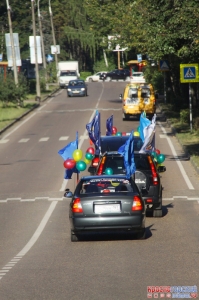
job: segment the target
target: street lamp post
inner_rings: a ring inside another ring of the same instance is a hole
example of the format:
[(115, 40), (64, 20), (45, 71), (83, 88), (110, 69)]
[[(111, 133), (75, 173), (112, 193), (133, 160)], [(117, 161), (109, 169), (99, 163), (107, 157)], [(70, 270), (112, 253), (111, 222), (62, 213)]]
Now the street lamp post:
[(46, 64), (45, 51), (44, 46), (43, 35), (42, 26), (41, 17), (39, 4), (40, 0), (38, 0), (38, 14), (39, 26), (40, 32), (41, 42), (42, 52), (43, 66), (45, 71), (45, 75), (46, 85), (47, 90), (49, 89), (47, 81), (47, 75)]
[(9, 2), (10, 1), (6, 0), (8, 15), (9, 30), (10, 34), (11, 48), (12, 52), (12, 56), (13, 66), (14, 76), (15, 84), (18, 85), (18, 76), (16, 62), (16, 57), (14, 43), (12, 27), (11, 14), (11, 8), (9, 4)]
[(32, 16), (33, 29), (34, 43), (35, 60), (35, 64), (36, 80), (36, 94), (37, 92), (36, 99), (34, 100), (38, 100), (40, 103), (41, 98), (40, 89), (39, 70), (38, 65), (37, 48), (36, 35), (35, 16), (34, 9), (34, 0), (31, 0)]
[[(49, 11), (51, 23), (52, 32), (53, 42), (54, 48), (56, 48), (56, 43), (54, 29), (53, 20), (53, 16), (51, 6), (51, 0), (49, 0)], [(58, 69), (58, 65), (57, 52), (55, 52), (55, 56), (56, 70)]]

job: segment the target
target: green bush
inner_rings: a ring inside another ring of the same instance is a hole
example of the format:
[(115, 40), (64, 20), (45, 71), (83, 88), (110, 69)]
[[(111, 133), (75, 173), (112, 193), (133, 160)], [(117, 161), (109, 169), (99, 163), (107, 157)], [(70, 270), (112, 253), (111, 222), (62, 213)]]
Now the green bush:
[(7, 106), (9, 101), (10, 102), (11, 102), (18, 105), (23, 106), (23, 100), (27, 98), (26, 97), (28, 91), (27, 87), (27, 83), (26, 79), (22, 74), (18, 74), (18, 85), (16, 85), (14, 80), (13, 73), (11, 73), (6, 75), (6, 79), (2, 76), (1, 75), (0, 82), (0, 99), (3, 103), (4, 106)]
[(180, 111), (180, 122), (183, 123), (189, 123), (190, 118), (190, 114), (189, 109), (184, 109)]
[(80, 72), (80, 79), (85, 80), (88, 76), (92, 75), (92, 72), (87, 72), (83, 71), (85, 72)]

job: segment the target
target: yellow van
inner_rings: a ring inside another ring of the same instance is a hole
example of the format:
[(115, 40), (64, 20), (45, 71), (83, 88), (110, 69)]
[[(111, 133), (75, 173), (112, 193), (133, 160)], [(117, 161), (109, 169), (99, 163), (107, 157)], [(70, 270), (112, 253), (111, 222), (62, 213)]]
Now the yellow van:
[(154, 114), (156, 110), (156, 102), (154, 90), (152, 85), (151, 84), (143, 83), (130, 83), (128, 84), (127, 84), (124, 90), (123, 96), (121, 95), (122, 100), (122, 104), (123, 120), (129, 119), (131, 117), (129, 116), (134, 116), (139, 117), (142, 112), (145, 111), (145, 112), (148, 117), (152, 117)]

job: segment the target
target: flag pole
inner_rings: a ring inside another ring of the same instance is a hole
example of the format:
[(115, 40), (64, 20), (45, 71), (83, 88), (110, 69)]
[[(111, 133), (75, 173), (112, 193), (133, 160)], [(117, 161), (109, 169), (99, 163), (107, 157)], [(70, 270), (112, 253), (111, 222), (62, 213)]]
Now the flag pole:
[[(77, 148), (78, 150), (78, 130), (76, 133), (76, 138)], [(79, 180), (79, 172), (77, 172), (77, 178), (76, 179), (78, 184)]]

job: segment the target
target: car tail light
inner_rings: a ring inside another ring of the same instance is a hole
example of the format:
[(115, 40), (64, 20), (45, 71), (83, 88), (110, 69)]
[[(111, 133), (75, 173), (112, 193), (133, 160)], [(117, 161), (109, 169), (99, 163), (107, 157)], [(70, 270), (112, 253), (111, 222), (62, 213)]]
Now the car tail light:
[(148, 198), (147, 200), (146, 198), (146, 203), (152, 203), (153, 201), (153, 199), (152, 198)]
[(107, 157), (103, 157), (99, 166), (98, 170), (97, 175), (101, 175), (103, 171), (106, 158)]
[(132, 211), (138, 211), (143, 210), (143, 205), (140, 197), (138, 196), (134, 196), (132, 208)]
[(149, 156), (148, 155), (148, 159), (152, 173), (153, 183), (154, 185), (158, 185), (158, 177), (155, 166), (154, 167), (154, 163), (151, 157)]
[(76, 198), (73, 202), (72, 207), (72, 212), (77, 213), (83, 213), (83, 208), (82, 207), (80, 198)]
[(92, 160), (92, 165), (93, 167), (97, 167), (99, 162), (99, 158), (97, 157)]

